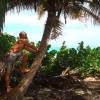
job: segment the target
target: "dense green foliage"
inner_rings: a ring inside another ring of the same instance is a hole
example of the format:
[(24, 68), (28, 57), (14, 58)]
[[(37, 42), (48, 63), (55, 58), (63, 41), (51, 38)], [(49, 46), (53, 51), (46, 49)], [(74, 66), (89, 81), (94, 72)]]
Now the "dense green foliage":
[(77, 49), (73, 48), (68, 48), (65, 46), (65, 42), (64, 41), (59, 51), (53, 50), (47, 52), (42, 64), (41, 68), (43, 73), (47, 75), (57, 75), (57, 74), (59, 75), (62, 71), (63, 70), (67, 68), (68, 67), (70, 67), (70, 69), (77, 69), (81, 75), (99, 75), (100, 71), (100, 47), (94, 48), (90, 48), (89, 46), (85, 47), (84, 46), (84, 42), (79, 43), (79, 45)]
[(15, 42), (16, 40), (17, 39), (13, 36), (9, 35), (5, 33), (4, 35), (3, 33), (0, 37), (0, 59), (4, 59), (3, 58), (5, 54), (11, 47)]
[[(79, 45), (76, 49), (74, 48), (67, 48), (66, 44), (64, 43), (66, 42), (63, 42), (61, 47), (60, 47), (59, 51), (55, 50), (50, 50), (51, 46), (52, 45), (48, 45), (47, 51), (42, 62), (39, 72), (44, 75), (57, 75), (61, 74), (61, 72), (65, 69), (69, 67), (71, 69), (77, 69), (81, 75), (86, 75), (90, 74), (95, 75), (99, 75), (100, 71), (100, 47), (95, 48), (91, 48), (88, 46), (85, 47), (84, 44), (84, 42), (79, 43)], [(16, 40), (17, 39), (13, 36), (7, 34), (3, 34), (0, 38), (0, 59), (3, 59), (4, 56), (7, 51), (9, 50)], [(37, 54), (34, 54), (30, 52), (29, 54), (28, 52), (29, 58), (28, 66), (31, 66), (32, 63), (36, 55)], [(39, 41), (36, 45), (38, 48), (40, 44), (40, 43)]]

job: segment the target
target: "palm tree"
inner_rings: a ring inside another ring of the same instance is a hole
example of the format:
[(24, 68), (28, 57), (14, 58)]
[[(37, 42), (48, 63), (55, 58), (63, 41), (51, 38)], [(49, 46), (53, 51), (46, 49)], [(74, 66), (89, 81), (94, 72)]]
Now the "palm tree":
[(23, 96), (36, 73), (42, 60), (46, 50), (48, 41), (50, 38), (51, 35), (52, 40), (61, 34), (61, 29), (62, 23), (60, 21), (60, 16), (64, 14), (65, 24), (66, 22), (67, 17), (74, 18), (86, 18), (91, 16), (94, 20), (94, 22), (96, 22), (100, 23), (100, 16), (99, 18), (100, 12), (100, 1), (98, 0), (0, 0), (0, 29), (2, 32), (3, 26), (3, 24), (5, 19), (5, 15), (8, 10), (17, 9), (19, 11), (25, 9), (35, 9), (36, 12), (38, 12), (40, 17), (45, 12), (47, 12), (47, 19), (41, 42), (40, 47), (39, 46), (40, 51), (33, 63), (32, 65), (32, 69), (22, 80), (20, 84), (4, 98), (8, 100), (14, 100), (12, 99), (19, 100)]

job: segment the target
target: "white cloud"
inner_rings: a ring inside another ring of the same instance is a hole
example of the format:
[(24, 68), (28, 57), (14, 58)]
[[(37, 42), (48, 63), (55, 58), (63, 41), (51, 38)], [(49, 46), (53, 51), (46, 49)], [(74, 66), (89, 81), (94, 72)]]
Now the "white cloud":
[[(45, 23), (46, 17), (46, 15), (39, 20), (37, 16), (37, 15), (28, 16), (20, 15), (7, 15), (6, 18), (5, 23), (10, 24), (15, 23), (13, 24), (18, 24), (16, 23), (24, 25), (25, 24), (32, 24), (33, 22), (33, 25), (37, 24)], [(34, 24), (34, 23), (35, 23), (36, 24)]]
[(100, 40), (99, 42), (100, 38), (99, 40), (100, 34), (100, 29), (96, 29), (87, 28), (83, 29), (64, 29), (63, 33), (61, 37), (55, 41), (56, 40), (53, 40), (50, 42), (52, 45), (60, 47), (61, 46), (63, 41), (66, 41), (66, 45), (69, 47), (77, 47), (78, 46), (78, 42), (79, 43), (82, 41), (84, 41), (85, 45), (89, 45), (93, 47), (100, 46)]

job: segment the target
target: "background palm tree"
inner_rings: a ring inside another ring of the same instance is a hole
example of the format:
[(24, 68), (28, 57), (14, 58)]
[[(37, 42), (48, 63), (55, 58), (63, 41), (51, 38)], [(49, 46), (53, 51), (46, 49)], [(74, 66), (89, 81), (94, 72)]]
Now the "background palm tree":
[(67, 17), (74, 18), (86, 18), (87, 20), (87, 16), (89, 19), (91, 15), (93, 19), (93, 22), (98, 23), (100, 23), (100, 16), (99, 18), (100, 12), (100, 1), (98, 0), (0, 0), (0, 31), (2, 31), (5, 19), (5, 15), (7, 11), (11, 10), (16, 9), (19, 11), (25, 9), (33, 9), (37, 12), (41, 18), (41, 15), (45, 12), (47, 12), (47, 20), (45, 26), (45, 27), (42, 38), (39, 49), (40, 49), (40, 51), (33, 63), (31, 72), (26, 75), (18, 86), (6, 96), (7, 100), (14, 100), (12, 99), (18, 100), (23, 96), (32, 80), (36, 73), (42, 60), (45, 53), (47, 47), (48, 41), (50, 38), (51, 35), (52, 40), (61, 34), (61, 29), (62, 23), (60, 21), (60, 16), (63, 15), (66, 23), (66, 21)]

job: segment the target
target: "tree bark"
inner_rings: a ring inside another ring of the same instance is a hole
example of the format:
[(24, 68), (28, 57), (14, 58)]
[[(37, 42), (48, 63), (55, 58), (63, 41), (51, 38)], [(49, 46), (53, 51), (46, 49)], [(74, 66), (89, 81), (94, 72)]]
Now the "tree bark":
[(52, 28), (52, 21), (55, 15), (55, 13), (49, 12), (48, 13), (47, 21), (46, 22), (44, 31), (40, 46), (40, 49), (39, 47), (40, 51), (39, 53), (33, 62), (32, 67), (30, 68), (32, 68), (30, 72), (28, 73), (27, 73), (18, 86), (11, 91), (3, 98), (0, 100), (22, 100), (22, 98), (26, 92), (35, 75), (40, 65), (44, 55), (45, 55), (46, 49), (47, 49), (47, 45), (50, 35)]

